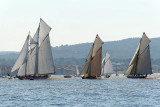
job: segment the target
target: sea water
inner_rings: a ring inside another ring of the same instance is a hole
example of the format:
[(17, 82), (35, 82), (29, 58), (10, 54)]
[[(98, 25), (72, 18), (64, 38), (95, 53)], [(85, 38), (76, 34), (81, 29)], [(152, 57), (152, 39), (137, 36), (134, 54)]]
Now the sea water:
[(160, 79), (128, 79), (124, 77), (122, 78), (114, 77), (110, 77), (112, 78), (97, 80), (90, 80), (78, 78), (68, 79), (57, 79), (53, 78), (48, 80), (22, 80), (14, 79), (0, 78), (0, 107), (56, 107), (152, 107), (156, 106), (159, 107), (160, 105)]

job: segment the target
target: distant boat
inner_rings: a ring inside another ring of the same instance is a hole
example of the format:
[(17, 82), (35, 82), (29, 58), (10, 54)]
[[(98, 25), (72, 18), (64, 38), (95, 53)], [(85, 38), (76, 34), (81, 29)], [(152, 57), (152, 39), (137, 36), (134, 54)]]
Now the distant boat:
[(49, 76), (49, 74), (53, 74), (55, 73), (55, 69), (52, 56), (51, 47), (50, 42), (49, 33), (51, 29), (41, 18), (40, 21), (39, 26), (33, 38), (30, 37), (30, 35), (28, 35), (23, 47), (16, 62), (13, 67), (11, 71), (11, 75), (15, 75), (20, 79), (47, 79)]
[(138, 46), (136, 51), (132, 59), (126, 72), (125, 71), (125, 76), (126, 74), (128, 78), (143, 78), (147, 77), (147, 74), (152, 74), (151, 60), (150, 55), (150, 47), (149, 45), (150, 41), (148, 37), (147, 37), (145, 33), (143, 33), (143, 35)]
[(80, 75), (84, 76), (81, 78), (83, 79), (97, 79), (101, 77), (101, 68), (102, 52), (102, 47), (103, 43), (99, 36), (97, 35), (90, 51), (87, 59), (86, 60), (86, 64), (83, 69)]
[(70, 75), (64, 75), (64, 78), (72, 78), (72, 76)]
[(80, 75), (79, 70), (77, 65), (76, 68), (76, 73), (75, 77), (79, 77)]
[(72, 78), (72, 74), (71, 76), (68, 72), (67, 73), (65, 76), (64, 74), (64, 78)]
[(116, 76), (120, 76), (118, 74), (117, 67), (117, 63), (116, 65)]
[(110, 74), (113, 74), (113, 69), (112, 64), (110, 59), (110, 55), (111, 54), (107, 53), (106, 54), (102, 61), (102, 76), (106, 77), (104, 78), (108, 78), (112, 75)]

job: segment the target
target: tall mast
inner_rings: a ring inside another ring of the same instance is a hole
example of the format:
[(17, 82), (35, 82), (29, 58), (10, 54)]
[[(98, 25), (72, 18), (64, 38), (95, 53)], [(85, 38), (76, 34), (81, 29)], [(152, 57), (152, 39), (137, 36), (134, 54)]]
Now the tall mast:
[(27, 52), (27, 56), (25, 69), (25, 77), (27, 75), (27, 71), (28, 67), (26, 66), (28, 66), (28, 62), (29, 52), (30, 40), (30, 31), (27, 38), (28, 38), (28, 43)]
[[(39, 47), (40, 49), (39, 42), (39, 33), (40, 29), (40, 25), (39, 23), (38, 34), (38, 48), (36, 49), (38, 49), (37, 53), (38, 51), (37, 55), (38, 53), (37, 60), (38, 64), (37, 65), (37, 70), (35, 74), (37, 73), (38, 75), (39, 69), (38, 65), (39, 67)], [(41, 20), (41, 19), (40, 18), (40, 20)], [(41, 24), (41, 21), (40, 22)]]

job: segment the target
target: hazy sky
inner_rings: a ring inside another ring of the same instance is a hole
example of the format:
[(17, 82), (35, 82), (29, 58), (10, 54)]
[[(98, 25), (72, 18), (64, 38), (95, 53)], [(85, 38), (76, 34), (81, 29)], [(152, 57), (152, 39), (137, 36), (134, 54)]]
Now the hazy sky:
[(131, 37), (141, 37), (144, 30), (149, 38), (160, 37), (160, 0), (0, 0), (0, 51), (20, 51), (28, 34), (29, 30), (31, 32), (31, 36), (33, 36), (38, 26), (41, 17), (52, 29), (50, 33), (51, 45), (54, 46), (58, 46), (68, 44), (75, 44), (87, 42), (93, 42), (97, 33), (103, 41), (109, 41), (118, 40)]

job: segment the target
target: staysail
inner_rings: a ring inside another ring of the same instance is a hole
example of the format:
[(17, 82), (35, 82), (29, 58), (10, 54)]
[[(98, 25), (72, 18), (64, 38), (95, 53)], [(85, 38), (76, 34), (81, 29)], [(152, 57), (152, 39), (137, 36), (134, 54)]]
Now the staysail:
[(87, 77), (89, 76), (94, 77), (98, 75), (101, 75), (101, 67), (102, 53), (102, 45), (103, 43), (99, 36), (97, 35), (91, 49), (89, 54), (86, 60), (86, 64), (83, 69), (81, 73), (81, 75), (85, 75), (83, 76)]
[(145, 33), (143, 33), (143, 35), (138, 46), (136, 51), (132, 59), (126, 72), (124, 73), (127, 75), (139, 75), (152, 74), (151, 60), (150, 55), (150, 49), (149, 45), (150, 41), (148, 37), (147, 37)]
[(30, 34), (29, 34), (26, 39), (21, 51), (20, 52), (20, 53), (16, 61), (16, 62), (13, 67), (11, 71), (11, 76), (16, 76), (16, 75), (20, 76), (24, 76), (26, 73), (26, 67), (27, 63), (28, 51), (29, 43), (31, 36), (30, 38)]
[(28, 59), (27, 74), (28, 75), (32, 75), (37, 74), (38, 68), (38, 42), (39, 28), (38, 28), (32, 40), (31, 39), (29, 50)]

